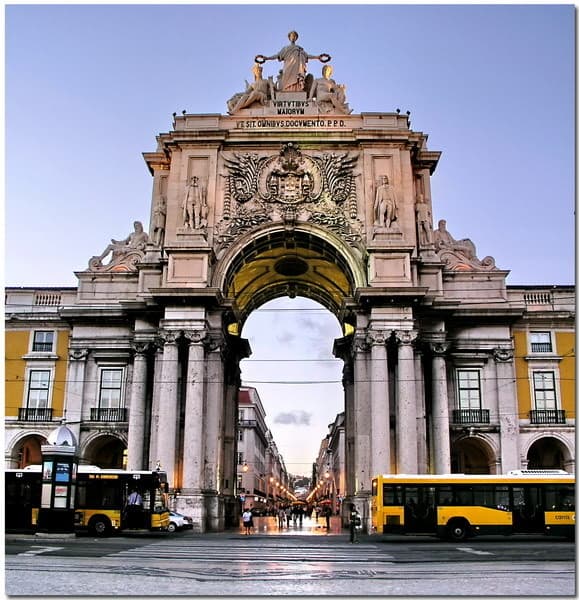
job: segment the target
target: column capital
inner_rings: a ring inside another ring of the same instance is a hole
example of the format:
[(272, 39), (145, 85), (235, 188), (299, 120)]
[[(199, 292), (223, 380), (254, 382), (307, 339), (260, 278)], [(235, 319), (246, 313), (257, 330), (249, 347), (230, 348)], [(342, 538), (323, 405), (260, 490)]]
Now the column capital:
[(187, 330), (183, 331), (183, 335), (185, 339), (189, 341), (190, 344), (202, 344), (207, 341), (208, 335), (206, 329), (193, 329), (191, 330)]
[(366, 339), (369, 346), (385, 346), (390, 336), (391, 332), (390, 330), (382, 329), (369, 329), (367, 335)]
[(511, 362), (513, 358), (513, 348), (504, 348), (498, 347), (493, 349), (493, 357), (496, 363), (500, 363), (507, 362)]
[(132, 342), (132, 348), (135, 354), (135, 355), (142, 356), (146, 354), (154, 344), (152, 341), (136, 340)]
[(445, 341), (432, 341), (428, 342), (430, 350), (434, 356), (440, 357), (444, 357), (450, 347), (450, 343)]
[(418, 336), (418, 332), (415, 330), (397, 330), (393, 333), (395, 333), (395, 337), (398, 344), (403, 346), (410, 345), (416, 340)]
[(158, 334), (158, 338), (161, 344), (176, 344), (178, 339), (181, 335), (181, 330), (160, 330)]
[(352, 350), (353, 354), (364, 352), (368, 352), (371, 348), (372, 343), (368, 334), (363, 332), (359, 332), (355, 334), (352, 346)]
[(69, 351), (69, 359), (72, 361), (83, 361), (87, 359), (89, 352), (88, 348), (71, 348)]

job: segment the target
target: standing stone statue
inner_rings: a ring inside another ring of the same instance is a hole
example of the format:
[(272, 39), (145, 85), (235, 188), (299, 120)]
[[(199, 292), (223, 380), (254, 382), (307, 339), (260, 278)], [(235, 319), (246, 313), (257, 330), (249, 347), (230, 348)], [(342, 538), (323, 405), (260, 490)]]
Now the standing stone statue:
[(431, 223), (432, 219), (429, 203), (425, 201), (424, 196), (420, 193), (417, 198), (416, 209), (416, 213), (418, 233), (419, 242), (420, 246), (424, 246), (432, 244), (432, 227)]
[(261, 64), (267, 61), (276, 59), (283, 62), (284, 64), (278, 84), (278, 91), (287, 91), (291, 92), (300, 91), (304, 91), (306, 79), (307, 65), (308, 60), (313, 59), (326, 63), (332, 58), (327, 54), (323, 54), (315, 56), (307, 54), (302, 47), (295, 43), (299, 36), (296, 31), (290, 31), (288, 35), (290, 44), (281, 49), (277, 54), (269, 57), (262, 55), (255, 56), (255, 62)]
[(390, 228), (393, 221), (397, 219), (397, 204), (395, 195), (389, 185), (389, 180), (386, 175), (382, 175), (379, 179), (379, 185), (377, 186), (374, 204), (374, 224), (380, 227)]
[(204, 191), (201, 187), (198, 176), (192, 176), (183, 202), (182, 209), (183, 227), (191, 229), (199, 229), (207, 226), (207, 212)]
[(349, 114), (351, 111), (346, 103), (345, 90), (345, 86), (341, 84), (337, 84), (331, 77), (333, 71), (333, 67), (329, 65), (325, 65), (322, 69), (322, 77), (315, 80), (309, 92), (309, 99), (315, 98), (320, 108), (325, 112), (336, 112), (342, 114)]
[(152, 223), (152, 243), (156, 246), (162, 246), (164, 238), (166, 215), (166, 200), (165, 196), (161, 195), (156, 202), (153, 210)]

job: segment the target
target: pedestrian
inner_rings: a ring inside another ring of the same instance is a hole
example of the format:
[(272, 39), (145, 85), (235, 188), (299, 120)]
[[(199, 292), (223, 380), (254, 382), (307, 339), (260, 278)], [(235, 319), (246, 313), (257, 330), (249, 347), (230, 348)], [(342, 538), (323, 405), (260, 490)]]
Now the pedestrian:
[(350, 541), (352, 543), (359, 543), (358, 535), (358, 531), (361, 526), (361, 517), (354, 504), (352, 503), (350, 507), (349, 521)]
[(326, 522), (326, 529), (329, 533), (330, 527), (330, 518), (332, 514), (332, 509), (328, 506), (324, 509), (324, 514)]
[(250, 508), (246, 508), (242, 515), (242, 519), (244, 527), (244, 534), (246, 535), (250, 535), (251, 533), (251, 529), (253, 525), (252, 518), (252, 512), (248, 509)]
[(280, 529), (284, 527), (286, 518), (285, 510), (281, 505), (278, 510), (278, 526)]

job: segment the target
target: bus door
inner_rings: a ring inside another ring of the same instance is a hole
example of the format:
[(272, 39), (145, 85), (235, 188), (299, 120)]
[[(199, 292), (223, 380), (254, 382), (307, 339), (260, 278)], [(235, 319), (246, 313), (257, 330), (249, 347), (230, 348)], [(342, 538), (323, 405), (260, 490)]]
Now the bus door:
[(512, 491), (512, 497), (513, 533), (543, 533), (545, 525), (545, 508), (542, 502), (541, 488), (539, 486), (527, 485), (513, 486)]
[(435, 504), (435, 488), (427, 486), (405, 486), (404, 509), (404, 528), (407, 533), (434, 533), (436, 530), (437, 522)]

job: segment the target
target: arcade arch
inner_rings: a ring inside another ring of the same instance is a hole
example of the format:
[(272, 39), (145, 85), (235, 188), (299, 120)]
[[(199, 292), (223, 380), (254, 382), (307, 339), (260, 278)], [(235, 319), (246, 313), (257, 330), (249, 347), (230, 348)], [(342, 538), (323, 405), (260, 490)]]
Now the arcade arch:
[(473, 437), (469, 436), (460, 438), (454, 442), (452, 449), (452, 472), (456, 473), (475, 474), (496, 474), (496, 456), (490, 444), (480, 436)]
[(42, 460), (41, 455), (41, 446), (46, 443), (46, 437), (37, 433), (28, 433), (15, 440), (10, 451), (10, 458), (11, 468), (15, 468), (22, 469), (29, 465), (41, 464)]
[(531, 442), (526, 453), (527, 465), (527, 469), (562, 469), (570, 472), (575, 470), (571, 468), (572, 458), (571, 454), (565, 443), (553, 436), (545, 436)]
[(126, 468), (126, 460), (127, 446), (126, 441), (117, 435), (111, 434), (97, 434), (86, 441), (81, 451), (81, 459), (85, 464), (89, 464), (104, 468)]

